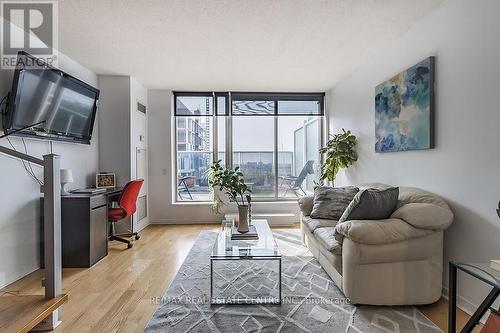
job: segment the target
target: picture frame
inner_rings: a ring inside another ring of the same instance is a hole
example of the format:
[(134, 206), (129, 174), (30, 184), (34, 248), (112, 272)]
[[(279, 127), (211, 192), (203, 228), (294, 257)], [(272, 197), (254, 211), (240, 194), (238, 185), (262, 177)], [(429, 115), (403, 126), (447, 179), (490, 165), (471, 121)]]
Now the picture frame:
[(116, 186), (116, 177), (114, 173), (97, 173), (96, 176), (96, 188), (115, 188)]

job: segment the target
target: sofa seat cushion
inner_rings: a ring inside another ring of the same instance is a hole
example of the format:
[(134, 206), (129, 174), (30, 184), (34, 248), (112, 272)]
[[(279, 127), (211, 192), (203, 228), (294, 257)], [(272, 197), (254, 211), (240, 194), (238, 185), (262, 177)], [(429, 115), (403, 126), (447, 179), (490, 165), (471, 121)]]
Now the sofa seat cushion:
[(340, 223), (337, 224), (335, 228), (335, 239), (341, 244), (344, 236), (357, 243), (374, 245), (381, 244), (388, 244), (425, 236), (435, 232), (431, 230), (418, 229), (398, 218), (388, 218), (390, 219), (376, 220), (352, 220)]
[(302, 222), (310, 231), (312, 234), (316, 229), (320, 228), (329, 227), (335, 227), (336, 223), (338, 222), (334, 220), (322, 219), (316, 219), (312, 218), (309, 216), (304, 216)]
[(314, 236), (320, 244), (330, 252), (336, 255), (340, 255), (342, 250), (341, 244), (335, 239), (335, 227), (322, 227), (324, 228), (319, 228), (314, 231)]

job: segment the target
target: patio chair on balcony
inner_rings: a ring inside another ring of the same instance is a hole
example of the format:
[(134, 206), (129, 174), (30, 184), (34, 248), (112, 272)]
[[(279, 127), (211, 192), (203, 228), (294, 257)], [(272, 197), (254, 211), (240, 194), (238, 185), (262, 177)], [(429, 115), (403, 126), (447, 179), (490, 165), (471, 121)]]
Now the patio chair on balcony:
[(278, 177), (282, 180), (281, 182), (280, 189), (285, 190), (284, 197), (289, 191), (293, 191), (297, 197), (300, 190), (305, 195), (307, 195), (302, 186), (302, 185), (308, 174), (314, 174), (314, 167), (313, 169), (314, 161), (312, 160), (308, 160), (301, 171), (298, 176), (284, 176)]
[(182, 200), (184, 199), (182, 196), (181, 192), (187, 192), (191, 201), (193, 198), (189, 189), (189, 187), (187, 183), (187, 180), (191, 178), (191, 176), (187, 176), (185, 177), (180, 177), (178, 183), (177, 191), (180, 199)]

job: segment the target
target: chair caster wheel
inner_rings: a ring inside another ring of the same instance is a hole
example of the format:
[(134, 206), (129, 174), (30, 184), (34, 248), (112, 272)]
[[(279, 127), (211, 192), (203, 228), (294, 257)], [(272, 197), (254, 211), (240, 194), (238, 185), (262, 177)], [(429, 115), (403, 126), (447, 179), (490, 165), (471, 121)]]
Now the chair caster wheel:
[(128, 250), (129, 249), (133, 247), (133, 244), (129, 243), (127, 246)]
[(135, 240), (139, 240), (140, 239), (140, 235), (136, 235), (135, 238)]

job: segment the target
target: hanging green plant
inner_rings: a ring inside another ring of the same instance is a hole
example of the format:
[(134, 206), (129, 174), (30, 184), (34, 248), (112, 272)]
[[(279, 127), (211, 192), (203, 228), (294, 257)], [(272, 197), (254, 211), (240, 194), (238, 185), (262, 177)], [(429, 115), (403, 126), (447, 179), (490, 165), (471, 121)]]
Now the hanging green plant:
[(343, 133), (332, 135), (326, 146), (320, 149), (320, 153), (324, 156), (324, 162), (321, 166), (321, 172), (320, 181), (322, 182), (325, 180), (334, 181), (338, 172), (342, 169), (347, 168), (357, 161), (358, 157), (357, 153), (354, 148), (355, 148), (357, 141), (356, 136), (352, 134), (349, 130), (342, 129)]

